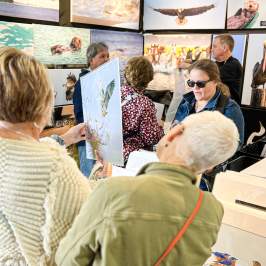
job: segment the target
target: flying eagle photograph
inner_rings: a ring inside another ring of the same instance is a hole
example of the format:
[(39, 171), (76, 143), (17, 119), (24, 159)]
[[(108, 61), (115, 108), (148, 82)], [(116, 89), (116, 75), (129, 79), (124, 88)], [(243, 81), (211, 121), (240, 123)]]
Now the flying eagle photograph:
[(198, 15), (206, 12), (216, 7), (214, 6), (216, 5), (212, 4), (207, 6), (202, 6), (191, 8), (184, 8), (166, 9), (158, 9), (150, 7), (155, 11), (158, 12), (164, 15), (177, 17), (176, 19), (176, 23), (179, 25), (183, 25), (187, 23), (188, 19), (187, 21), (186, 17)]
[(205, 29), (210, 28), (210, 24), (213, 29), (221, 29), (225, 28), (226, 1), (222, 0), (193, 0), (189, 1), (183, 0), (178, 1), (168, 0), (164, 1), (152, 0), (148, 0), (144, 2), (144, 30), (171, 29)]

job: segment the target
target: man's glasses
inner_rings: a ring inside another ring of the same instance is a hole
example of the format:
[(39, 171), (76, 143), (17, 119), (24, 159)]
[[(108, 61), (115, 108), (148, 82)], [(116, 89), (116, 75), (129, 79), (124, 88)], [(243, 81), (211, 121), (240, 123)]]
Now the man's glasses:
[(188, 79), (190, 80), (187, 80), (187, 85), (192, 88), (193, 88), (196, 84), (198, 88), (204, 88), (206, 85), (210, 80), (204, 81), (196, 81), (196, 82), (192, 80)]

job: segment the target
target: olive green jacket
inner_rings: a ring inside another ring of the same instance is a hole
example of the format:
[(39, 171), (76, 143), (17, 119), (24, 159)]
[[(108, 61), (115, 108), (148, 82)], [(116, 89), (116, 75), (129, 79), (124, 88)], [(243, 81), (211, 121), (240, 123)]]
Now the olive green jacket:
[[(193, 210), (199, 197), (199, 189), (193, 185), (197, 179), (187, 168), (161, 163), (152, 163), (143, 167), (137, 177), (119, 177), (111, 178), (98, 185), (83, 206), (73, 225), (61, 243), (56, 256), (56, 261), (59, 266), (89, 265), (98, 266), (150, 266), (154, 264), (183, 225)], [(222, 205), (209, 193), (205, 193), (201, 208), (195, 219), (182, 238), (171, 252), (162, 265), (202, 266), (211, 253), (211, 247), (215, 242), (223, 214)]]

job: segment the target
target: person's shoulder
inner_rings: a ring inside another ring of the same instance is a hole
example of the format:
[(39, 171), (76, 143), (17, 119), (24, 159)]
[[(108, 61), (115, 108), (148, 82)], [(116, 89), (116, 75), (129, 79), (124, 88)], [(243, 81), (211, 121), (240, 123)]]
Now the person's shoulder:
[(204, 192), (203, 209), (204, 212), (208, 218), (209, 222), (211, 222), (218, 225), (220, 224), (224, 213), (224, 209), (222, 203), (218, 200), (216, 198), (212, 193), (208, 192)]
[(235, 100), (230, 97), (228, 97), (228, 100), (226, 105), (225, 108), (231, 108), (235, 109), (240, 110), (240, 106), (239, 105)]
[(242, 67), (242, 66), (239, 60), (236, 58), (232, 56), (230, 58), (230, 63), (238, 66)]

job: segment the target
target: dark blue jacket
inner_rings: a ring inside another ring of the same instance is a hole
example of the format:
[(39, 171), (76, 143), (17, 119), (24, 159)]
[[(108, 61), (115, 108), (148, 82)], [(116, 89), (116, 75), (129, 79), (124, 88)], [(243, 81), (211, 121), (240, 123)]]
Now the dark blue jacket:
[[(242, 145), (244, 141), (244, 118), (241, 110), (239, 106), (235, 101), (230, 98), (229, 97), (223, 109), (222, 113), (227, 117), (234, 121), (238, 129), (240, 137), (240, 145)], [(181, 122), (184, 118), (193, 113), (195, 113), (195, 108), (196, 100), (193, 92), (189, 92), (183, 96), (183, 98), (178, 108), (175, 117), (176, 122)], [(222, 91), (218, 90), (217, 91), (213, 97), (207, 104), (202, 111), (208, 110), (211, 111), (216, 110), (217, 108), (218, 101), (221, 96), (221, 92)]]
[[(80, 77), (90, 72), (87, 70), (82, 70), (82, 71), (79, 76), (79, 78), (75, 85), (75, 88), (73, 96), (74, 111), (75, 117), (77, 124), (82, 123), (84, 122), (83, 113), (82, 103), (81, 88)], [(78, 146), (82, 146), (85, 145), (85, 141), (82, 141), (78, 143)]]

